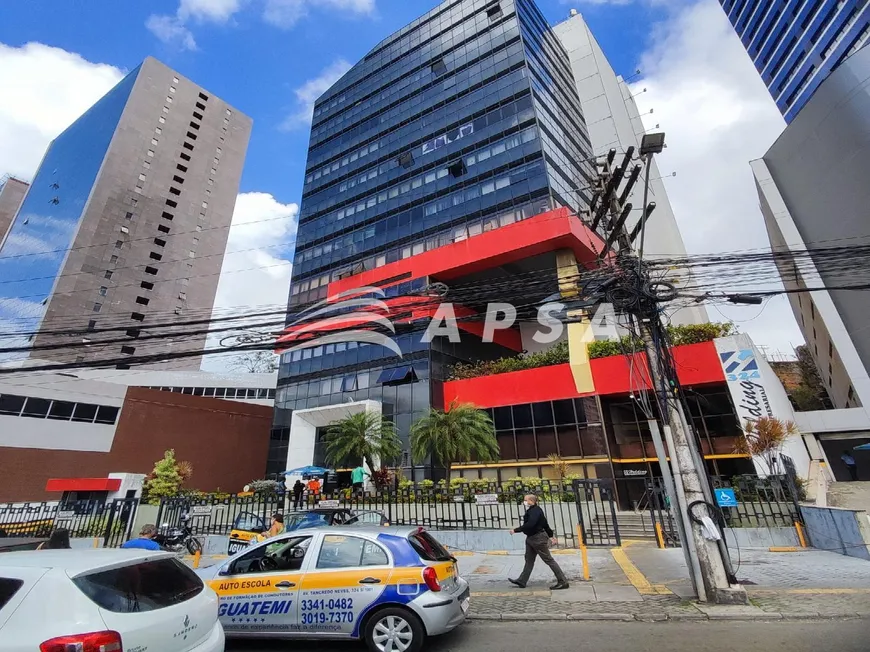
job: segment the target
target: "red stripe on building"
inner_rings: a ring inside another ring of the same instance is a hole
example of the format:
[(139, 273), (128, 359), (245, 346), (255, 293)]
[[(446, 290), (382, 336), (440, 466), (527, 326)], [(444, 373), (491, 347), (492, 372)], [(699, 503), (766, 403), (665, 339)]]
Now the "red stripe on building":
[(121, 479), (101, 478), (70, 478), (66, 479), (49, 479), (46, 484), (46, 491), (55, 492), (78, 491), (104, 491), (111, 492), (118, 491), (121, 486)]

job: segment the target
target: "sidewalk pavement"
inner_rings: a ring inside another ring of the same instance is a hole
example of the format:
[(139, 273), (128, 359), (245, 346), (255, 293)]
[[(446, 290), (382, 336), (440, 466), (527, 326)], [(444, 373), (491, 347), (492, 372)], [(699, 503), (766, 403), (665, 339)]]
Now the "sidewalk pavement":
[[(495, 551), (488, 553), (456, 552), (461, 575), (469, 581), (472, 591), (470, 617), (479, 620), (589, 620), (622, 621), (770, 620), (820, 618), (870, 618), (870, 563), (832, 553), (810, 549), (795, 553), (776, 553), (752, 549), (732, 552), (738, 577), (749, 593), (750, 606), (718, 606), (697, 602), (689, 581), (682, 551), (678, 549), (661, 550), (647, 542), (626, 542), (622, 548), (588, 550), (590, 581), (584, 581), (581, 554), (575, 550), (554, 551), (556, 559), (568, 577), (572, 587), (561, 591), (549, 591), (554, 579), (549, 569), (538, 560), (527, 588), (521, 589), (510, 584), (508, 578), (520, 575), (524, 560), (521, 552)], [(200, 559), (200, 568), (222, 563), (226, 556), (211, 556)]]

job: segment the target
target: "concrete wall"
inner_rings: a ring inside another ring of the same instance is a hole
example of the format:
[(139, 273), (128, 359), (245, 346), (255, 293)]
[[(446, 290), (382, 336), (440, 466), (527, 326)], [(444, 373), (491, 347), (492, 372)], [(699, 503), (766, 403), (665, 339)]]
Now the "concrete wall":
[(777, 528), (725, 528), (725, 542), (729, 547), (740, 549), (756, 548), (767, 549), (771, 547), (793, 547), (801, 545), (794, 527), (779, 527)]
[(809, 543), (815, 548), (832, 551), (844, 555), (870, 561), (870, 520), (866, 511), (851, 510), (829, 507), (818, 507), (802, 505), (801, 510)]

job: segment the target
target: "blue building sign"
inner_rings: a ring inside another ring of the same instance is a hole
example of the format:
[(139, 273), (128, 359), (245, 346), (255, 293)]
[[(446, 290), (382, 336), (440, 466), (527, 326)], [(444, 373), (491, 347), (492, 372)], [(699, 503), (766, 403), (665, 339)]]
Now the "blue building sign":
[(737, 507), (738, 505), (734, 489), (728, 488), (716, 488), (715, 492), (717, 504), (721, 507)]

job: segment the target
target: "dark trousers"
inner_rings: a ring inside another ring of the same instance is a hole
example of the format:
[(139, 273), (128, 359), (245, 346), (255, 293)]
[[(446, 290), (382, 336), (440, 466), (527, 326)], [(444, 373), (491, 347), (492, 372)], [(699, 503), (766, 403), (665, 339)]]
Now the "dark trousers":
[(848, 469), (850, 475), (851, 481), (857, 481), (858, 479), (858, 473), (857, 466), (855, 465), (847, 465), (847, 469)]
[(566, 582), (567, 580), (564, 573), (553, 557), (549, 549), (549, 540), (545, 532), (526, 537), (525, 556), (525, 564), (522, 572), (518, 580), (524, 584), (528, 582), (538, 556), (552, 570), (558, 582)]
[(294, 493), (294, 499), (293, 508), (296, 509), (300, 509), (303, 503), (303, 496), (301, 492), (299, 493)]

